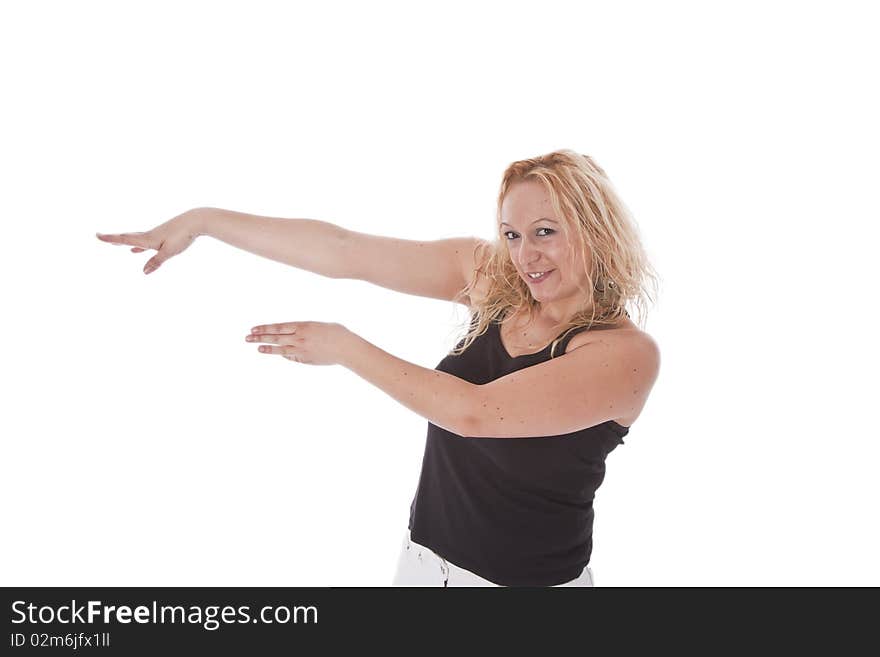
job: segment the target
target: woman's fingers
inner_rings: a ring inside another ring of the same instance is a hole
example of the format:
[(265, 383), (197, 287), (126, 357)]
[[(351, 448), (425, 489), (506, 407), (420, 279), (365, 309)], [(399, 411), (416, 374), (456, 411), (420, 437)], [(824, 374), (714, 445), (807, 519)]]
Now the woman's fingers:
[(96, 233), (96, 236), (99, 240), (117, 245), (125, 243), (121, 240), (121, 236), (119, 235), (106, 234)]
[(265, 343), (257, 348), (260, 353), (272, 355), (280, 355), (287, 359), (295, 362), (304, 363), (301, 350), (305, 339), (296, 335), (297, 327), (300, 322), (288, 322), (282, 323), (256, 326), (251, 329), (251, 334), (244, 339), (249, 342), (258, 342)]
[(157, 254), (146, 263), (143, 270), (146, 275), (155, 270), (166, 260), (172, 255), (163, 251), (164, 242), (157, 243), (159, 238), (150, 232), (125, 233), (121, 234), (105, 234), (95, 233), (99, 240), (116, 245), (126, 245), (131, 246), (131, 253), (140, 253), (149, 249), (153, 249), (157, 250)]
[(154, 271), (167, 259), (160, 248), (156, 255), (155, 255), (149, 260), (148, 260), (143, 269), (144, 274), (149, 274)]
[(296, 332), (297, 323), (293, 322), (288, 322), (286, 323), (282, 323), (257, 326), (251, 329), (251, 333), (260, 335), (273, 334), (291, 334)]
[(293, 356), (297, 353), (295, 347), (288, 345), (279, 345), (275, 346), (271, 345), (262, 345), (258, 348), (258, 352), (272, 355)]
[(108, 234), (96, 233), (97, 238), (102, 241), (118, 245), (127, 245), (137, 247), (142, 249), (153, 248), (149, 243), (149, 238), (147, 233), (140, 232), (138, 233)]
[(246, 336), (245, 340), (249, 342), (257, 342), (269, 344), (284, 345), (293, 345), (298, 339), (301, 343), (301, 339), (295, 337), (295, 335), (290, 333), (286, 334), (253, 334)]
[[(249, 342), (259, 342), (266, 343), (258, 347), (258, 352), (272, 355), (280, 355), (289, 360), (301, 362), (297, 357), (297, 347), (296, 342), (302, 342), (302, 339), (295, 336), (295, 328), (292, 323), (255, 327), (250, 335), (246, 336), (245, 340)], [(284, 333), (278, 332), (285, 329)], [(271, 330), (276, 332), (269, 332)]]

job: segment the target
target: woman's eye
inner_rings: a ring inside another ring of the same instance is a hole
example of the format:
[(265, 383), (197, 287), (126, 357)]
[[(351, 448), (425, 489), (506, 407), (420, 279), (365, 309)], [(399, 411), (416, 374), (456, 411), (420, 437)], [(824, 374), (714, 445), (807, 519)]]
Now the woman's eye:
[[(554, 229), (545, 227), (539, 228), (536, 232), (541, 236), (548, 236), (551, 234), (556, 233)], [(506, 231), (503, 235), (509, 240), (514, 239), (517, 237), (516, 233), (512, 231)], [(540, 235), (540, 231), (548, 231), (544, 235)], [(514, 237), (510, 237), (511, 234)]]

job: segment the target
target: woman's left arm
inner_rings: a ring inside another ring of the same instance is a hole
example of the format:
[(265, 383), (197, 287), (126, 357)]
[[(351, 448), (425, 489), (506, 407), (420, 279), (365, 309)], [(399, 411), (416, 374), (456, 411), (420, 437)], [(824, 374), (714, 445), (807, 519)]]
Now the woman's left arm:
[(341, 364), (432, 423), (460, 436), (471, 437), (513, 438), (562, 435), (626, 416), (643, 406), (658, 374), (660, 359), (656, 343), (644, 333), (627, 331), (614, 335), (605, 334), (562, 356), (512, 373), (484, 385), (476, 385), (447, 373), (418, 366), (391, 355), (340, 325), (317, 322), (294, 322), (254, 327), (248, 341), (278, 345), (260, 347), (261, 351), (278, 355), (307, 364)]

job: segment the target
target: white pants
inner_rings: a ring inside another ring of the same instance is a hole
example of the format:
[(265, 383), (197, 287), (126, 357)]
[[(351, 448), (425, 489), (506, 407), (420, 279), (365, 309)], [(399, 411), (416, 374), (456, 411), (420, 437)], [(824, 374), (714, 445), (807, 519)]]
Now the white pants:
[[(410, 531), (406, 530), (392, 586), (431, 587), (494, 587), (500, 586), (470, 571), (453, 564), (426, 547), (412, 541)], [(571, 581), (556, 585), (560, 587), (594, 587), (592, 571), (587, 565), (580, 575)]]

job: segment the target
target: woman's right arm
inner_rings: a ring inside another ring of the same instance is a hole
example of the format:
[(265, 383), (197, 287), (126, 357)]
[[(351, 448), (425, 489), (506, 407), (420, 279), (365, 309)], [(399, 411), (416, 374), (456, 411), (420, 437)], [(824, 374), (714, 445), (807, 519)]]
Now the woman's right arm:
[(460, 294), (471, 278), (475, 267), (477, 246), (484, 241), (469, 237), (427, 241), (412, 241), (355, 232), (325, 221), (309, 219), (288, 219), (260, 216), (216, 208), (198, 208), (184, 213), (148, 232), (98, 236), (105, 242), (132, 245), (135, 252), (156, 248), (157, 252), (144, 267), (145, 274), (153, 271), (169, 258), (183, 251), (198, 236), (207, 235), (249, 252), (330, 278), (362, 280), (403, 293), (468, 303)]

